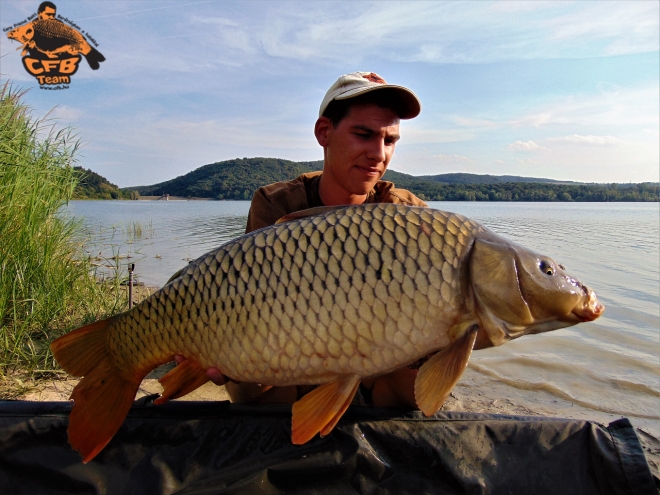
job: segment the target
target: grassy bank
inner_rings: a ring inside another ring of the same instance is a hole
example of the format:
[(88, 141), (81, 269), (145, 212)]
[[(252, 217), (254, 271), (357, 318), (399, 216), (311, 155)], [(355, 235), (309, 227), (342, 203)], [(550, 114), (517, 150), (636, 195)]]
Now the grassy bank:
[(128, 302), (124, 292), (119, 289), (120, 275), (99, 284), (89, 263), (81, 257), (81, 226), (74, 220), (58, 213), (62, 206), (71, 199), (78, 178), (72, 164), (79, 143), (69, 130), (56, 130), (54, 122), (33, 118), (28, 107), (22, 101), (23, 95), (6, 83), (0, 93), (0, 398), (9, 398), (17, 394), (25, 384), (58, 371), (49, 349), (49, 343), (58, 336), (86, 322), (124, 310)]

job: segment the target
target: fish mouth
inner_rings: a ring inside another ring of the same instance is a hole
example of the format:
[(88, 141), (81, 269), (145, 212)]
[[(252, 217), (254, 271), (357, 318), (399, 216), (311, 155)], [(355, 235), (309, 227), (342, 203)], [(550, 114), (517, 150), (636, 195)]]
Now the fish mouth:
[(582, 288), (584, 296), (573, 309), (571, 313), (573, 315), (581, 322), (586, 322), (596, 320), (604, 312), (605, 306), (599, 302), (594, 291), (583, 285)]

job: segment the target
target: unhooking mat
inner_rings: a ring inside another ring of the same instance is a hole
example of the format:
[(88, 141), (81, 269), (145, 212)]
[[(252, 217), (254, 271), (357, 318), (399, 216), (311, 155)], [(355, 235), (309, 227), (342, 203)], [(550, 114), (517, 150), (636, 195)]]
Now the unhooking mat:
[(330, 435), (296, 447), (290, 442), (291, 406), (258, 406), (236, 405), (225, 402), (172, 402), (158, 407), (143, 399), (136, 403), (116, 436), (97, 457), (85, 466), (68, 444), (66, 430), (71, 404), (66, 402), (0, 402), (0, 494), (356, 494), (604, 494), (657, 495), (658, 491), (638, 439), (628, 419), (622, 419), (605, 426), (581, 420), (450, 412), (426, 418), (420, 413), (356, 407), (350, 408)]

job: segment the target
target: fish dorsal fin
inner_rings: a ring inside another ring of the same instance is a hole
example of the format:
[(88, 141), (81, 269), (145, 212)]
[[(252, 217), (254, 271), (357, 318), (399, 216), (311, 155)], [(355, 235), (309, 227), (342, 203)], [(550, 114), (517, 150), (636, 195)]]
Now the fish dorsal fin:
[(191, 359), (186, 359), (179, 364), (158, 380), (164, 388), (164, 390), (160, 397), (153, 402), (156, 404), (162, 404), (166, 402), (170, 399), (175, 399), (183, 396), (193, 391), (206, 383), (209, 379), (204, 368), (201, 367), (198, 363)]
[(465, 369), (472, 351), (479, 328), (473, 321), (457, 323), (449, 329), (449, 334), (458, 336), (448, 347), (437, 353), (421, 366), (415, 381), (415, 399), (418, 406), (427, 417), (435, 414), (446, 400)]
[(292, 411), (292, 444), (301, 445), (312, 439), (319, 431), (322, 437), (329, 434), (349, 406), (361, 380), (357, 375), (347, 375), (318, 387), (293, 404)]
[(324, 206), (311, 208), (290, 213), (284, 216), (277, 220), (276, 224), (284, 223), (289, 221), (303, 218), (330, 212), (338, 209), (345, 208), (347, 205), (343, 205), (339, 206)]

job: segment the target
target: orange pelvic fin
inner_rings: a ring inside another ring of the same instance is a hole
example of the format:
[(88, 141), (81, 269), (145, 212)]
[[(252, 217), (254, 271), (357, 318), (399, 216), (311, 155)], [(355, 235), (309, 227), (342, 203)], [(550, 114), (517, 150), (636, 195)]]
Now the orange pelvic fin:
[(356, 375), (348, 375), (322, 385), (318, 387), (293, 404), (292, 410), (293, 414), (292, 421), (292, 444), (301, 445), (312, 439), (319, 431), (323, 437), (330, 433), (348, 407), (357, 390), (361, 378)]
[(170, 399), (175, 399), (183, 396), (198, 388), (208, 381), (209, 379), (204, 368), (193, 360), (186, 359), (158, 380), (164, 388), (162, 396), (154, 401), (155, 404), (162, 404), (166, 402)]
[(463, 322), (450, 329), (449, 333), (460, 335), (449, 346), (436, 354), (421, 366), (415, 381), (415, 398), (418, 406), (427, 417), (436, 413), (448, 397), (466, 367), (475, 342), (479, 327), (473, 322)]
[(143, 376), (136, 372), (130, 377), (130, 370), (120, 370), (107, 348), (107, 333), (114, 319), (110, 318), (87, 325), (60, 337), (51, 344), (51, 349), (57, 362), (70, 374), (83, 377), (73, 391), (71, 397), (75, 402), (69, 417), (68, 436), (69, 442), (73, 449), (79, 452), (84, 463), (89, 462), (105, 447), (119, 429), (130, 409)]

